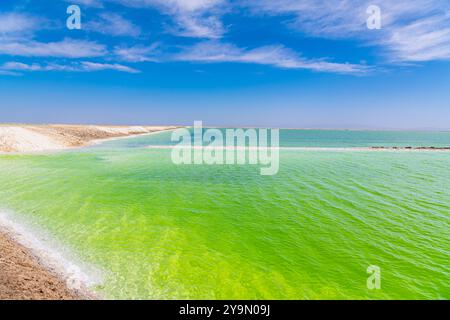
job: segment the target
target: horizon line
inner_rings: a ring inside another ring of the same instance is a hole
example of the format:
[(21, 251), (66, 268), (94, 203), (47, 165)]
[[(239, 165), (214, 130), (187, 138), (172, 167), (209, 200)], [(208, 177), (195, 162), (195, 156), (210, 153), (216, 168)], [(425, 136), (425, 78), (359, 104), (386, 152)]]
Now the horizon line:
[[(401, 132), (450, 132), (450, 128), (375, 128), (363, 127), (359, 128), (339, 127), (334, 128), (332, 127), (299, 127), (285, 126), (287, 127), (244, 125), (235, 126), (231, 125), (203, 125), (202, 128), (210, 128), (225, 129), (229, 128), (242, 129), (271, 129), (288, 130), (311, 131), (371, 131), (376, 132), (382, 131), (386, 132), (390, 131)], [(183, 127), (190, 128), (194, 126), (190, 124), (135, 124), (126, 123), (122, 124), (92, 123), (52, 123), (40, 122), (34, 123), (12, 122), (6, 122), (4, 123), (0, 123), (0, 126), (40, 126), (45, 125), (56, 126), (60, 125), (69, 126), (147, 126), (151, 127), (164, 126)]]

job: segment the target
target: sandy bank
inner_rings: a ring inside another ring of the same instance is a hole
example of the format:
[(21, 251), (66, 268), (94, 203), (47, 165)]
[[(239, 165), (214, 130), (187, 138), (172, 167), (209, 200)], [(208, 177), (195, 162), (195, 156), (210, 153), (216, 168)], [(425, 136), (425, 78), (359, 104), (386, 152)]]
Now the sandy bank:
[(62, 246), (43, 230), (29, 224), (11, 211), (0, 208), (0, 300), (35, 300), (100, 299), (98, 295), (92, 292), (91, 288), (101, 283), (103, 278), (102, 271), (79, 261), (68, 248)]
[(38, 260), (29, 253), (26, 249), (15, 242), (6, 233), (0, 233), (0, 300), (65, 300), (84, 299), (86, 298), (70, 290), (62, 280), (58, 276), (51, 273), (39, 264)]
[(176, 128), (169, 126), (108, 126), (86, 125), (0, 125), (0, 152), (17, 152), (21, 153), (60, 150), (77, 147), (82, 147), (99, 140), (144, 134)]

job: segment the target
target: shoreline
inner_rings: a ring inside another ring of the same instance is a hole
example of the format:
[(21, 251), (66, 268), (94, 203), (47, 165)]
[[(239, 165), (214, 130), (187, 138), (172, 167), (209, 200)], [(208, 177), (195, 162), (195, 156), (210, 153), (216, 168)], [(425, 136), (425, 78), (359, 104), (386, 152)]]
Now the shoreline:
[(65, 283), (58, 276), (51, 273), (42, 266), (36, 258), (28, 253), (28, 249), (21, 246), (7, 233), (0, 231), (0, 247), (2, 254), (0, 261), (1, 270), (0, 275), (0, 300), (84, 300), (88, 299), (84, 295), (68, 289)]
[(5, 156), (12, 155), (10, 156), (19, 155), (41, 155), (58, 153), (66, 151), (74, 151), (96, 146), (106, 142), (133, 138), (151, 135), (174, 130), (181, 127), (170, 127), (172, 128), (163, 129), (150, 132), (120, 136), (105, 138), (96, 139), (86, 142), (86, 144), (80, 146), (62, 147), (58, 149), (47, 150), (22, 152), (10, 152), (0, 151), (0, 156)]
[(101, 298), (89, 288), (101, 281), (84, 272), (85, 267), (72, 262), (65, 255), (66, 250), (55, 244), (51, 244), (51, 237), (39, 230), (33, 230), (11, 214), (11, 211), (1, 209), (0, 217), (0, 300), (95, 300)]
[(91, 146), (106, 141), (124, 138), (129, 138), (176, 129), (178, 126), (101, 126), (79, 125), (8, 125), (0, 124), (0, 155), (35, 154), (76, 149)]

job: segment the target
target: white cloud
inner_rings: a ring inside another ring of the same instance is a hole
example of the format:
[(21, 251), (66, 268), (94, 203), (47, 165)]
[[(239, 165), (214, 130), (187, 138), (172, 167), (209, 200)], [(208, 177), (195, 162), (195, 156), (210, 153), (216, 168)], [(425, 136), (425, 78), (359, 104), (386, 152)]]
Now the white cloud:
[(82, 72), (88, 72), (108, 70), (113, 70), (122, 72), (133, 73), (139, 73), (140, 71), (136, 69), (123, 65), (119, 64), (111, 64), (90, 62), (86, 61), (81, 62), (73, 63), (65, 65), (56, 63), (42, 64), (32, 63), (34, 64), (27, 64), (20, 62), (8, 62), (0, 66), (0, 72), (4, 73), (8, 73), (19, 71), (29, 72), (44, 71), (49, 71)]
[(249, 7), (254, 14), (275, 15), (283, 15), (290, 16), (291, 20), (291, 26), (310, 35), (341, 38), (342, 37), (370, 37), (370, 32), (366, 26), (366, 21), (369, 16), (366, 11), (369, 6), (375, 4), (381, 8), (383, 29), (387, 29), (398, 24), (404, 24), (416, 19), (428, 16), (435, 11), (442, 9), (442, 0), (379, 0), (375, 1), (369, 0), (330, 0), (326, 1), (308, 0), (281, 0), (277, 1), (265, 0), (244, 0), (242, 4)]
[(106, 12), (99, 15), (100, 19), (88, 22), (83, 25), (83, 29), (90, 31), (99, 32), (107, 35), (116, 36), (121, 36), (138, 37), (141, 33), (141, 28), (118, 14), (110, 12)]
[(11, 71), (3, 70), (0, 69), (0, 75), (13, 76), (20, 76), (23, 74), (15, 72)]
[(12, 41), (0, 42), (0, 54), (15, 56), (36, 57), (48, 57), (81, 58), (103, 56), (107, 54), (107, 50), (105, 46), (92, 41), (76, 40), (67, 38), (58, 42), (49, 42), (47, 43), (35, 41), (22, 41), (18, 42)]
[(9, 33), (22, 32), (30, 29), (34, 27), (34, 20), (30, 19), (27, 15), (14, 13), (4, 13), (0, 15), (0, 33)]
[(22, 13), (9, 12), (7, 13), (0, 13), (0, 40), (3, 39), (12, 38), (32, 34), (37, 30), (42, 28), (46, 23), (45, 19), (34, 17), (30, 15)]
[(67, 64), (65, 65), (56, 63), (42, 64), (35, 63), (29, 64), (14, 61), (12, 62), (7, 62), (1, 66), (0, 65), (0, 70), (19, 71), (31, 72), (38, 71), (85, 71), (80, 68), (80, 64)]
[[(242, 0), (238, 2), (229, 0), (104, 0), (120, 3), (126, 6), (139, 8), (146, 7), (154, 7), (173, 17), (175, 22), (174, 26), (169, 27), (170, 31), (179, 36), (215, 39), (221, 38), (226, 31), (220, 17), (231, 7), (235, 9), (248, 10), (255, 15), (284, 17), (286, 25), (308, 36), (336, 39), (345, 39), (358, 40), (363, 44), (378, 47), (388, 57), (388, 61), (405, 62), (411, 61), (448, 60), (450, 48), (450, 2), (443, 0), (376, 0), (319, 0)], [(382, 29), (376, 31), (368, 30), (366, 24), (368, 16), (366, 9), (373, 4), (380, 6), (382, 15)]]
[(7, 70), (26, 71), (41, 71), (43, 67), (37, 64), (30, 64), (32, 65), (22, 63), (20, 62), (7, 62), (0, 67), (3, 70)]
[(137, 7), (155, 7), (159, 9), (164, 13), (172, 16), (175, 21), (175, 26), (168, 29), (173, 33), (180, 36), (200, 38), (205, 38), (216, 39), (221, 37), (224, 33), (225, 29), (220, 19), (222, 12), (222, 6), (226, 4), (227, 0), (110, 0), (126, 6)]
[[(238, 47), (232, 44), (226, 44), (219, 41), (226, 31), (221, 18), (230, 9), (245, 9), (255, 15), (283, 17), (286, 25), (307, 37), (320, 37), (338, 40), (343, 39), (357, 40), (359, 44), (377, 47), (387, 57), (387, 61), (396, 63), (438, 60), (450, 60), (450, 2), (443, 0), (379, 0), (375, 2), (371, 0), (243, 0), (238, 2), (227, 0), (73, 0), (77, 4), (100, 7), (105, 2), (119, 3), (125, 6), (135, 8), (155, 8), (172, 17), (175, 23), (169, 27), (170, 31), (179, 36), (203, 38), (213, 40), (197, 44), (176, 55), (162, 54), (155, 45), (116, 46), (110, 55), (105, 45), (92, 41), (65, 39), (61, 41), (45, 43), (37, 41), (31, 36), (14, 38), (10, 35), (23, 35), (29, 30), (41, 27), (40, 20), (24, 14), (12, 13), (0, 14), (0, 54), (30, 57), (82, 58), (101, 57), (136, 63), (149, 61), (170, 60), (175, 59), (180, 61), (252, 63), (292, 69), (306, 69), (325, 72), (352, 73), (358, 74), (368, 72), (373, 69), (365, 65), (348, 63), (339, 63), (329, 60), (303, 57), (294, 51), (280, 45), (271, 45), (251, 49)], [(105, 12), (99, 15), (99, 19), (84, 24), (83, 28), (109, 35), (139, 37), (143, 32), (137, 25), (117, 14)], [(366, 26), (367, 15), (366, 10), (370, 4), (380, 5), (382, 12), (382, 30), (368, 30)], [(128, 67), (115, 64), (90, 64), (84, 65), (80, 64), (77, 68), (96, 68), (123, 69)]]
[(81, 65), (84, 71), (96, 71), (109, 70), (113, 70), (130, 73), (140, 73), (140, 71), (136, 69), (126, 66), (120, 64), (116, 64), (98, 63), (83, 61), (85, 62), (81, 62)]
[(326, 61), (322, 59), (308, 59), (301, 57), (293, 51), (285, 47), (280, 45), (259, 47), (255, 49), (246, 49), (240, 48), (231, 44), (225, 44), (217, 42), (204, 42), (187, 49), (173, 58), (180, 61), (188, 61), (206, 63), (231, 62), (242, 63), (251, 63), (271, 66), (289, 69), (305, 69), (322, 72), (332, 72), (339, 73), (360, 74), (370, 72), (369, 66), (346, 63), (338, 63)]
[(102, 0), (64, 0), (72, 4), (82, 5), (85, 6), (98, 8), (102, 8), (103, 6)]
[(150, 62), (148, 61), (156, 62), (158, 61), (157, 56), (159, 53), (158, 49), (159, 43), (155, 43), (149, 46), (137, 46), (129, 47), (121, 46), (115, 47), (113, 52), (115, 56), (117, 56), (120, 60), (130, 62)]
[(188, 12), (202, 11), (210, 9), (220, 3), (222, 3), (226, 0), (109, 0), (120, 3), (127, 6), (138, 7), (145, 7), (158, 6), (172, 8), (176, 10)]
[(407, 25), (396, 27), (386, 40), (380, 42), (389, 48), (390, 59), (396, 62), (408, 61), (415, 62), (438, 60), (450, 60), (450, 25), (449, 20), (440, 16), (433, 16), (419, 20)]
[(337, 37), (357, 31), (364, 30), (366, 18), (366, 7), (359, 0), (350, 1), (346, 0), (333, 0), (325, 1), (305, 0), (301, 1), (289, 0), (270, 1), (268, 0), (245, 0), (242, 4), (248, 6), (255, 15), (284, 15), (288, 16), (291, 26), (307, 34), (320, 35), (331, 37)]
[(216, 39), (221, 38), (225, 31), (225, 30), (219, 18), (215, 16), (190, 15), (177, 15), (177, 25), (174, 27), (168, 29), (176, 35), (186, 37), (203, 38), (212, 39)]
[[(250, 8), (253, 14), (287, 16), (290, 21), (289, 26), (309, 36), (314, 36), (338, 39), (343, 38), (360, 40), (369, 45), (378, 46), (385, 50), (391, 61), (423, 61), (449, 59), (450, 55), (450, 18), (449, 13), (450, 5), (449, 1), (435, 0), (379, 0), (375, 2), (368, 0), (331, 0), (327, 1), (305, 0), (301, 1), (293, 0), (246, 0), (240, 4)], [(366, 29), (366, 23), (368, 16), (365, 9), (372, 4), (380, 5), (382, 16), (382, 29), (376, 32)]]

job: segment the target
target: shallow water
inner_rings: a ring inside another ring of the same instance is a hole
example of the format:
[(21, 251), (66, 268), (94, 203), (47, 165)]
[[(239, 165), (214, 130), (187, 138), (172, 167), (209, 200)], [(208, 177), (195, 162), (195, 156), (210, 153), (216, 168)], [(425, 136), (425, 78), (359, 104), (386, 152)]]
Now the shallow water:
[[(146, 145), (169, 145), (170, 132), (149, 136), (108, 142), (97, 147), (48, 155), (16, 155), (0, 156), (0, 207), (12, 210), (23, 219), (46, 230), (86, 262), (104, 270), (104, 283), (93, 289), (109, 298), (196, 299), (398, 299), (450, 298), (450, 152), (318, 151), (280, 150), (280, 172), (274, 176), (260, 176), (258, 166), (175, 166), (170, 160), (171, 149), (146, 149)], [(281, 147), (365, 147), (375, 145), (394, 146), (450, 146), (450, 133), (402, 133), (338, 131), (281, 131)], [(366, 269), (370, 264), (381, 267), (381, 290), (368, 290)]]

